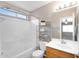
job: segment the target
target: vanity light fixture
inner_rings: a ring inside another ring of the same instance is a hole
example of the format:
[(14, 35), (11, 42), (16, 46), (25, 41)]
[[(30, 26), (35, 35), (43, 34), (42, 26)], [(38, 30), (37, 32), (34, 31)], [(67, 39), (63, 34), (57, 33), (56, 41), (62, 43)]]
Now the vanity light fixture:
[(58, 6), (59, 7), (55, 9), (57, 10), (61, 10), (66, 8), (71, 7), (78, 4), (77, 1), (75, 1), (73, 2), (65, 3)]

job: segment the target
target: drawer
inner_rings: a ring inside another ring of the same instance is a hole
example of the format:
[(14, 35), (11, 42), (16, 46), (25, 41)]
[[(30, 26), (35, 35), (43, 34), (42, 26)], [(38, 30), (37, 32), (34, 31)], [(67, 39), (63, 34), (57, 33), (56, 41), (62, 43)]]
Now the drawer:
[(52, 48), (47, 47), (46, 49), (46, 53), (49, 52), (49, 53), (54, 54), (61, 57), (66, 58), (74, 58), (74, 55), (66, 52), (62, 51)]

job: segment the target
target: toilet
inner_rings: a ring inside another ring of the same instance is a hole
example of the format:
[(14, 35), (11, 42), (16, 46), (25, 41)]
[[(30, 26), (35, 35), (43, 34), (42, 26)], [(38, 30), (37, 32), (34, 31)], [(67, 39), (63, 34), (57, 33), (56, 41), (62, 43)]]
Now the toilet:
[(40, 45), (40, 49), (34, 51), (32, 55), (33, 58), (42, 58), (44, 54), (44, 50), (45, 52), (47, 42), (42, 42), (42, 41), (38, 44)]

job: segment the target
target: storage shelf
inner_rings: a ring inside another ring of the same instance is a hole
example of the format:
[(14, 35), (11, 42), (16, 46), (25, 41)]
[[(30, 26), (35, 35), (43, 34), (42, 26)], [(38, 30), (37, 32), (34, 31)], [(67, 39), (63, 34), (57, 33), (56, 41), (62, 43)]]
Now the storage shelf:
[(44, 21), (43, 24), (45, 25), (40, 24), (42, 23), (40, 20), (39, 27), (39, 39), (43, 41), (50, 41), (51, 39), (51, 23), (48, 21)]

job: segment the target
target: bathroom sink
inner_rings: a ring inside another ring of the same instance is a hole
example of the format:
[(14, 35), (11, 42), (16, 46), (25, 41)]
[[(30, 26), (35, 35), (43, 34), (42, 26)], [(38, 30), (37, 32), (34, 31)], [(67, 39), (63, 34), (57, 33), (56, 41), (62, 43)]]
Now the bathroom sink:
[(78, 42), (71, 41), (67, 40), (64, 40), (62, 44), (61, 40), (57, 39), (50, 41), (46, 46), (57, 49), (67, 52), (74, 54), (78, 54), (79, 52)]

